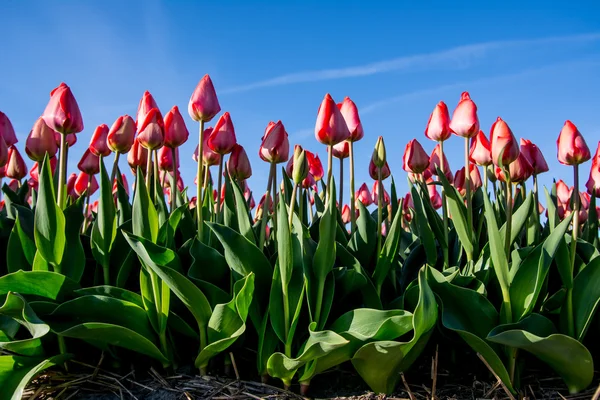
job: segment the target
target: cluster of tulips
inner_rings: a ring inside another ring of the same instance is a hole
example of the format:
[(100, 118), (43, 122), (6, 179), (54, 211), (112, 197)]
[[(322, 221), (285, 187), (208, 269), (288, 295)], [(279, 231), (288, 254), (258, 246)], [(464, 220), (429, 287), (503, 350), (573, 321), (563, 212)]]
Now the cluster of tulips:
[[(573, 168), (573, 187), (560, 180), (545, 192), (545, 209), (541, 204), (537, 176), (550, 170), (540, 149), (529, 140), (517, 141), (507, 123), (500, 118), (492, 124), (489, 141), (480, 127), (476, 105), (465, 91), (451, 117), (443, 101), (436, 105), (425, 128), (425, 136), (438, 143), (429, 156), (415, 138), (406, 145), (402, 167), (408, 174), (409, 192), (399, 197), (393, 177), (386, 191), (383, 182), (391, 176), (383, 137), (377, 139), (368, 169), (374, 184), (355, 188), (353, 143), (365, 137), (356, 103), (347, 97), (338, 105), (328, 93), (318, 109), (314, 137), (327, 148), (327, 170), (317, 155), (296, 144), (291, 155), (288, 135), (281, 121), (268, 123), (258, 153), (271, 167), (265, 191), (257, 205), (247, 181), (253, 173), (246, 151), (237, 141), (230, 113), (222, 113), (213, 127), (204, 127), (222, 111), (209, 75), (200, 80), (190, 99), (187, 113), (199, 124), (198, 145), (192, 157), (197, 162), (196, 197), (189, 197), (179, 171), (179, 148), (190, 138), (186, 123), (176, 105), (163, 116), (150, 92), (143, 93), (136, 117), (120, 116), (110, 128), (105, 123), (96, 128), (78, 165), (79, 174), (67, 172), (68, 153), (84, 129), (82, 115), (70, 88), (64, 83), (51, 92), (50, 101), (26, 139), (25, 152), (34, 163), (29, 171), (16, 146), (17, 138), (8, 117), (0, 112), (0, 178), (10, 179), (3, 187), (0, 217), (0, 304), (0, 399), (18, 397), (29, 381), (47, 367), (69, 368), (69, 360), (109, 356), (117, 362), (153, 362), (168, 370), (193, 363), (201, 374), (227, 372), (236, 358), (250, 376), (281, 380), (285, 388), (298, 381), (306, 393), (313, 378), (324, 371), (350, 365), (375, 392), (393, 393), (399, 378), (430, 345), (449, 340), (452, 352), (466, 345), (475, 361), (477, 355), (511, 398), (518, 395), (527, 358), (534, 355), (562, 378), (570, 392), (582, 391), (593, 381), (593, 357), (585, 341), (600, 329), (595, 313), (600, 300), (600, 261), (596, 199), (600, 194), (600, 145), (594, 157), (585, 193), (579, 190), (579, 165), (592, 159), (585, 140), (573, 123), (567, 120), (558, 137), (558, 161)], [(454, 135), (464, 138), (465, 165), (453, 174), (444, 153), (444, 143)], [(134, 175), (131, 197), (126, 175), (119, 170), (119, 158), (124, 154)], [(349, 201), (344, 203), (344, 162), (349, 159)], [(339, 159), (339, 191), (333, 173), (333, 158)], [(110, 175), (103, 161), (113, 153)], [(218, 168), (216, 184), (211, 177), (211, 167)], [(531, 178), (533, 190), (525, 188)]]

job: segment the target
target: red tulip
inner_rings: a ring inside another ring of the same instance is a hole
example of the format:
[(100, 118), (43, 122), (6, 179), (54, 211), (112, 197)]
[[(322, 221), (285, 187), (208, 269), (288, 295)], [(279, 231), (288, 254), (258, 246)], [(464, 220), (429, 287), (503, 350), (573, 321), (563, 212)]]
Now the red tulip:
[(480, 166), (484, 166), (485, 167), (492, 164), (491, 152), (490, 143), (487, 139), (483, 131), (480, 130), (478, 134), (471, 139), (471, 142), (469, 156), (470, 161)]
[(142, 171), (145, 171), (147, 166), (148, 152), (147, 150), (143, 148), (139, 142), (137, 137), (135, 137), (132, 147), (128, 153), (127, 159), (130, 166), (134, 174), (135, 174), (138, 167), (140, 167)]
[[(150, 110), (155, 109), (160, 110), (155, 100), (149, 91), (145, 91), (139, 103), (137, 112), (136, 117), (136, 128), (138, 133), (142, 131), (142, 125), (146, 117)], [(159, 110), (159, 115), (161, 115), (161, 121), (162, 119), (162, 115)]]
[(305, 150), (306, 157), (309, 165), (309, 173), (314, 179), (314, 181), (319, 181), (323, 178), (324, 174), (323, 167), (318, 155), (307, 150)]
[(246, 153), (244, 149), (240, 144), (236, 144), (233, 149), (227, 163), (228, 170), (230, 175), (234, 178), (238, 180), (244, 180), (249, 178), (252, 174), (252, 170), (250, 162)]
[(567, 120), (562, 129), (557, 140), (558, 155), (557, 156), (560, 163), (567, 165), (577, 165), (587, 161), (591, 158), (590, 151), (583, 137), (576, 127), (571, 121)]
[[(377, 180), (378, 178), (378, 171), (372, 159), (371, 160), (369, 166), (369, 175), (370, 175), (372, 179)], [(381, 169), (381, 179), (384, 180), (388, 178), (391, 174), (391, 172), (388, 164), (386, 160), (385, 164)]]
[(316, 181), (314, 177), (311, 173), (308, 173), (306, 177), (302, 182), (301, 184), (302, 188), (307, 189), (307, 190), (311, 188), (316, 188)]
[[(430, 179), (427, 186), (430, 200), (433, 207), (437, 210), (442, 207), (442, 198), (439, 193), (437, 189), (436, 185), (432, 184), (429, 183), (434, 181)], [(480, 181), (481, 183), (481, 178)]]
[[(76, 144), (77, 140), (77, 135), (75, 134), (67, 134), (66, 137), (66, 144), (68, 148), (72, 147)], [(57, 147), (59, 147), (60, 146), (61, 138), (63, 135), (58, 132), (54, 132), (54, 136)]]
[(99, 173), (100, 169), (100, 161), (99, 157), (93, 154), (88, 148), (84, 153), (78, 165), (79, 170), (88, 174), (93, 175)]
[(448, 109), (446, 105), (442, 100), (436, 106), (430, 116), (427, 125), (425, 132), (425, 136), (430, 139), (439, 142), (447, 140), (450, 136), (452, 132), (450, 129), (450, 119)]
[[(129, 191), (129, 185), (125, 174), (121, 174), (121, 179), (123, 187), (127, 195), (129, 196), (130, 192)], [(118, 180), (119, 179), (115, 178), (113, 183), (113, 187), (112, 191), (113, 195), (117, 194), (118, 190)]]
[[(469, 166), (470, 174), (469, 178), (471, 191), (475, 191), (482, 186), (482, 182), (479, 170), (475, 164), (470, 163)], [(463, 197), (466, 193), (465, 180), (465, 166), (456, 172), (454, 179), (454, 186), (459, 192)]]
[(591, 166), (589, 178), (586, 184), (586, 187), (590, 195), (594, 195), (596, 197), (600, 197), (600, 141), (598, 147), (594, 156), (592, 160), (592, 166)]
[(20, 180), (15, 179), (11, 179), (11, 181), (9, 181), (8, 186), (11, 191), (16, 192), (19, 190), (19, 186)]
[[(349, 157), (350, 145), (348, 141), (343, 141), (333, 146), (333, 157), (335, 157), (339, 159), (344, 159)], [(329, 146), (327, 149), (328, 149), (329, 152)]]
[(344, 224), (348, 224), (350, 222), (351, 218), (351, 213), (348, 204), (345, 204), (342, 209), (342, 220)]
[(109, 127), (105, 124), (100, 124), (95, 130), (90, 141), (89, 148), (91, 152), (97, 156), (101, 156), (106, 157), (111, 154), (111, 150), (108, 146), (107, 138), (109, 131)]
[(557, 198), (560, 203), (564, 204), (569, 203), (570, 199), (570, 194), (571, 190), (567, 184), (562, 180), (560, 180), (556, 182), (556, 184)]
[(508, 125), (499, 116), (492, 126), (490, 135), (491, 139), (490, 143), (492, 155), (492, 160), (495, 165), (500, 167), (507, 166), (517, 159), (520, 153), (519, 146), (516, 139)]
[(62, 83), (50, 93), (50, 100), (42, 116), (46, 124), (52, 129), (63, 134), (75, 134), (82, 131), (84, 128), (82, 117), (77, 103), (70, 89), (65, 83)]
[[(174, 167), (173, 165), (174, 161), (173, 158), (172, 149), (164, 146), (158, 150), (158, 166), (160, 170), (165, 171), (173, 171)], [(174, 148), (177, 154), (177, 163), (176, 168), (178, 169), (180, 165), (179, 164), (178, 148)]]
[(473, 101), (472, 101), (468, 92), (463, 92), (461, 95), (461, 99), (456, 109), (455, 109), (449, 126), (452, 132), (461, 137), (470, 138), (474, 137), (479, 131), (479, 120), (477, 114), (477, 107)]
[(5, 141), (7, 147), (10, 147), (16, 144), (18, 141), (12, 124), (8, 117), (4, 113), (0, 112), (0, 135)]
[(421, 173), (422, 174), (417, 174), (409, 172), (407, 175), (408, 175), (408, 179), (413, 183), (422, 181), (423, 179), (428, 182), (430, 181), (433, 175), (430, 169), (426, 169), (426, 170)]
[(429, 158), (427, 154), (421, 145), (416, 139), (412, 139), (406, 146), (403, 158), (403, 169), (408, 172), (419, 174), (426, 170), (429, 166)]
[(443, 159), (441, 162), (441, 147), (439, 143), (434, 149), (431, 154), (429, 158), (429, 168), (432, 174), (438, 176), (437, 168), (441, 168), (441, 165), (443, 165), (443, 171), (445, 175), (449, 182), (452, 182), (453, 178), (452, 172), (445, 154), (443, 155)]
[[(377, 181), (375, 181), (371, 192), (372, 196), (372, 203), (376, 205), (378, 204), (378, 186), (379, 186)], [(389, 195), (385, 189), (384, 187), (383, 192), (383, 204), (386, 205), (390, 204), (390, 199)]]
[(135, 136), (136, 128), (135, 123), (129, 115), (123, 115), (116, 120), (110, 129), (107, 135), (107, 145), (113, 152), (122, 154), (129, 152), (129, 151), (133, 145)]
[(87, 196), (91, 196), (98, 190), (99, 186), (97, 181), (94, 175), (91, 175), (84, 172), (80, 172), (75, 181), (74, 185), (74, 189), (78, 196), (82, 196), (88, 188), (88, 182), (90, 185), (90, 191)]
[[(213, 130), (211, 127), (205, 129), (203, 137), (203, 164), (207, 166), (211, 166), (218, 165), (222, 156), (212, 151), (208, 145), (208, 140)], [(192, 157), (194, 161), (198, 162), (198, 156), (199, 146), (197, 145)]]
[(337, 104), (344, 119), (348, 128), (350, 135), (347, 140), (351, 142), (355, 142), (360, 140), (364, 137), (364, 133), (363, 129), (356, 105), (349, 97), (345, 97), (343, 102)]
[(520, 151), (527, 159), (531, 165), (533, 169), (535, 175), (549, 171), (549, 168), (543, 155), (539, 148), (529, 140), (521, 138), (520, 141)]
[(67, 183), (67, 195), (73, 199), (74, 200), (80, 196), (75, 192), (75, 183), (77, 179), (77, 174), (75, 173), (71, 173), (68, 178)]
[(402, 201), (402, 210), (404, 218), (408, 223), (412, 220), (412, 216), (410, 212), (410, 209), (414, 209), (414, 203), (410, 192), (408, 192), (405, 196)]
[(188, 112), (191, 118), (195, 121), (202, 121), (207, 122), (211, 120), (219, 113), (221, 109), (218, 100), (214, 87), (209, 75), (205, 75), (200, 81), (191, 96), (188, 106)]
[(268, 125), (265, 131), (259, 151), (260, 158), (265, 161), (271, 163), (280, 163), (288, 161), (289, 157), (289, 144), (288, 135), (283, 124), (279, 120), (277, 123), (271, 122)]
[[(587, 220), (588, 216), (588, 212), (591, 199), (589, 194), (584, 192), (580, 192), (580, 200), (579, 219), (582, 224)], [(568, 217), (573, 211), (571, 204), (569, 202), (565, 204), (565, 208), (564, 217)], [(573, 188), (571, 188), (569, 197), (573, 197)]]
[(140, 144), (147, 149), (152, 150), (156, 150), (162, 146), (164, 142), (164, 123), (162, 117), (158, 108), (152, 108), (146, 115), (143, 121), (140, 125), (138, 120), (138, 125), (139, 129), (137, 138)]
[(24, 160), (15, 146), (11, 146), (8, 150), (8, 160), (5, 166), (5, 176), (12, 179), (21, 180), (27, 175), (27, 167)]
[(317, 140), (321, 143), (327, 145), (334, 145), (349, 138), (350, 132), (343, 116), (330, 94), (326, 94), (319, 108), (317, 118), (315, 129), (315, 135)]
[[(39, 163), (35, 162), (29, 172), (30, 177), (36, 181), (39, 181)], [(50, 162), (51, 172), (54, 176), (54, 174), (56, 170), (57, 161), (56, 157), (53, 157), (49, 159)]]
[(8, 147), (3, 137), (0, 136), (0, 168), (4, 168), (4, 167), (8, 161)]
[(244, 191), (244, 197), (247, 203), (249, 210), (251, 210), (255, 208), (256, 204), (253, 196), (251, 191), (249, 187), (246, 187)]
[(189, 134), (183, 118), (177, 106), (173, 106), (171, 110), (164, 116), (164, 127), (165, 131), (164, 146), (171, 148), (176, 148), (184, 144), (188, 140)]
[(209, 148), (214, 152), (223, 155), (230, 153), (237, 142), (234, 128), (229, 112), (225, 112), (219, 119), (209, 137), (207, 143)]
[(368, 187), (365, 182), (363, 183), (356, 192), (355, 195), (356, 201), (360, 202), (366, 207), (370, 206), (372, 203), (372, 199), (371, 194)]
[(58, 149), (54, 137), (54, 131), (48, 127), (42, 118), (40, 117), (35, 123), (26, 140), (25, 150), (30, 159), (34, 161), (42, 161), (47, 152), (49, 157), (53, 157), (56, 153)]
[[(509, 170), (510, 178), (512, 183), (520, 183), (525, 181), (531, 177), (533, 173), (533, 168), (527, 159), (523, 154), (519, 154), (518, 158), (513, 162), (509, 166)], [(496, 174), (499, 180), (506, 182), (506, 181), (503, 169), (499, 167), (496, 167)]]

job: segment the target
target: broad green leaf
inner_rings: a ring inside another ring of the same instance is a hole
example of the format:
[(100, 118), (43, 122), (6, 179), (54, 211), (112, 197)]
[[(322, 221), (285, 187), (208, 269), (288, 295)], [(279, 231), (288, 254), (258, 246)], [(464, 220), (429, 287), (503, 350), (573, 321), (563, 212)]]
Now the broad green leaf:
[(600, 258), (596, 257), (575, 277), (573, 289), (573, 308), (576, 339), (582, 342), (598, 308), (600, 301)]
[(278, 213), (279, 223), (277, 231), (277, 264), (279, 271), (279, 276), (281, 280), (281, 284), (283, 293), (287, 293), (287, 288), (292, 277), (293, 267), (293, 256), (292, 241), (290, 227), (288, 224), (288, 213), (286, 204), (281, 201), (278, 204)]
[(65, 229), (66, 237), (66, 248), (61, 265), (61, 272), (75, 281), (79, 282), (84, 274), (86, 259), (84, 248), (81, 241), (81, 228), (84, 220), (83, 207), (83, 197), (81, 197), (66, 208), (64, 212), (66, 223)]
[(232, 185), (233, 193), (235, 198), (237, 221), (237, 223), (240, 233), (250, 241), (251, 243), (256, 244), (256, 238), (253, 231), (252, 227), (252, 223), (248, 206), (243, 193), (237, 183), (233, 182)]
[(225, 257), (223, 256), (213, 248), (206, 245), (196, 238), (194, 238), (189, 249), (193, 261), (189, 269), (188, 274), (192, 278), (205, 281), (217, 285), (223, 282), (229, 275), (229, 269)]
[[(103, 269), (108, 270), (110, 261), (110, 253), (116, 235), (117, 219), (112, 192), (113, 187), (104, 165), (102, 157), (100, 160), (100, 195), (98, 205), (98, 212), (92, 228), (91, 239), (91, 247), (93, 256)], [(109, 285), (109, 282), (104, 283)]]
[(373, 282), (378, 293), (380, 293), (383, 284), (393, 263), (397, 256), (398, 252), (399, 244), (401, 237), (401, 233), (403, 229), (401, 225), (402, 217), (402, 213), (400, 212), (396, 214), (381, 250), (380, 254), (378, 256), (377, 262), (373, 276)]
[(50, 330), (50, 327), (41, 320), (38, 317), (20, 294), (9, 292), (4, 303), (0, 308), (0, 316), (11, 318), (25, 328), (31, 336), (30, 338), (0, 342), (0, 349), (19, 355), (26, 356), (42, 356), (44, 353), (41, 340)]
[(424, 208), (423, 201), (416, 187), (414, 185), (411, 190), (413, 201), (415, 208), (415, 218), (417, 226), (417, 233), (422, 244), (425, 246), (427, 261), (429, 265), (434, 266), (437, 261), (437, 257), (438, 253), (433, 232), (428, 223)]
[(13, 291), (23, 295), (34, 295), (43, 297), (54, 300), (59, 300), (68, 295), (74, 290), (80, 287), (78, 284), (62, 274), (48, 271), (18, 271), (0, 277), (0, 296)]
[(65, 218), (61, 209), (57, 206), (49, 160), (47, 154), (39, 171), (39, 191), (34, 220), (34, 234), (36, 246), (42, 257), (55, 268), (60, 272), (60, 264), (62, 260), (66, 242), (65, 229)]
[(335, 184), (332, 176), (329, 185), (330, 193), (327, 205), (320, 220), (319, 227), (319, 239), (313, 261), (313, 273), (318, 285), (323, 285), (328, 274), (332, 271), (335, 260), (335, 242), (337, 226), (335, 195)]
[(31, 210), (25, 207), (17, 205), (13, 205), (16, 216), (15, 223), (9, 238), (6, 259), (8, 272), (14, 272), (20, 269), (26, 270), (30, 270), (33, 263), (36, 251), (34, 236), (34, 216)]
[(131, 205), (129, 202), (129, 197), (123, 183), (120, 170), (118, 170), (117, 175), (117, 194), (118, 226), (122, 226), (125, 222), (132, 219), (132, 210)]
[(473, 240), (470, 234), (470, 230), (467, 226), (467, 219), (466, 215), (467, 211), (462, 197), (452, 185), (448, 181), (445, 175), (438, 169), (438, 177), (443, 186), (447, 199), (448, 206), (456, 232), (460, 239), (461, 244), (467, 254), (473, 254), (474, 249)]
[(138, 167), (136, 185), (132, 211), (132, 222), (133, 234), (149, 240), (153, 242), (157, 241), (159, 226), (157, 211), (151, 201), (141, 170)]
[(357, 219), (356, 230), (352, 236), (348, 247), (356, 258), (360, 260), (362, 266), (366, 268), (372, 268), (371, 263), (373, 255), (376, 251), (377, 241), (377, 224), (363, 204), (360, 201), (356, 203), (358, 204), (357, 210), (359, 214)]
[(97, 295), (102, 296), (106, 296), (129, 302), (134, 304), (140, 307), (143, 307), (143, 303), (142, 298), (139, 294), (133, 292), (122, 288), (112, 286), (102, 285), (100, 286), (96, 286), (79, 289), (75, 290), (75, 293), (80, 296)]
[(22, 398), (25, 388), (33, 378), (45, 369), (62, 364), (72, 356), (69, 353), (52, 357), (41, 361), (35, 358), (15, 356), (16, 355), (4, 355), (0, 356), (0, 386), (2, 389), (0, 392), (0, 400), (18, 400)]

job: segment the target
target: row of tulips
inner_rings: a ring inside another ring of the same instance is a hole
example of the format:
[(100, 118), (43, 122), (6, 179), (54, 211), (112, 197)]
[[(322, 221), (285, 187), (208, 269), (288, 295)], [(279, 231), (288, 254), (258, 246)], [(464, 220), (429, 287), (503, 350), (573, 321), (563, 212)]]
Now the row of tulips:
[[(549, 170), (541, 150), (528, 140), (517, 141), (507, 123), (500, 118), (491, 126), (490, 141), (480, 127), (476, 105), (465, 91), (451, 118), (443, 101), (434, 108), (424, 134), (437, 143), (430, 156), (415, 138), (406, 145), (402, 164), (409, 177), (409, 192), (399, 197), (392, 177), (387, 192), (383, 182), (391, 177), (384, 138), (377, 138), (368, 171), (374, 182), (355, 188), (353, 143), (365, 137), (357, 106), (348, 98), (338, 104), (327, 94), (318, 110), (314, 136), (327, 150), (327, 169), (317, 155), (297, 145), (292, 150), (282, 121), (268, 123), (258, 153), (271, 166), (267, 186), (257, 205), (248, 183), (253, 171), (244, 147), (238, 144), (230, 113), (221, 114), (212, 128), (204, 126), (222, 112), (211, 79), (205, 75), (191, 96), (187, 113), (199, 124), (197, 148), (192, 157), (197, 162), (196, 197), (190, 197), (179, 173), (179, 148), (190, 138), (185, 120), (175, 105), (164, 117), (149, 91), (140, 100), (136, 120), (126, 115), (95, 129), (76, 173), (67, 174), (68, 153), (83, 129), (82, 115), (70, 88), (63, 83), (52, 92), (48, 105), (26, 139), (25, 152), (35, 163), (29, 171), (17, 148), (17, 138), (8, 117), (0, 113), (0, 177), (10, 179), (2, 188), (3, 198), (0, 213), (0, 276), (0, 374), (1, 398), (18, 398), (28, 382), (41, 371), (52, 366), (70, 368), (69, 360), (98, 357), (100, 350), (118, 363), (152, 361), (169, 370), (192, 362), (201, 374), (229, 369), (234, 358), (254, 361), (253, 375), (281, 380), (287, 388), (296, 380), (306, 392), (315, 375), (349, 363), (374, 391), (392, 393), (399, 378), (431, 344), (450, 340), (452, 349), (468, 345), (513, 398), (519, 393), (527, 353), (535, 356), (562, 377), (570, 393), (583, 390), (593, 381), (593, 358), (586, 339), (600, 328), (595, 312), (600, 301), (600, 265), (596, 198), (600, 193), (600, 147), (593, 159), (586, 192), (579, 192), (579, 167), (592, 156), (577, 127), (567, 120), (557, 141), (559, 162), (573, 167), (573, 187), (560, 180), (545, 192), (545, 208), (541, 205), (538, 175)], [(444, 154), (444, 143), (454, 135), (465, 139), (465, 166), (453, 173)], [(119, 167), (119, 157), (125, 154), (135, 178), (131, 189)], [(349, 160), (350, 189), (343, 189), (345, 160)], [(333, 172), (333, 158), (339, 159), (339, 191)], [(216, 183), (211, 176), (211, 166), (217, 168)], [(114, 153), (111, 170), (104, 163)], [(533, 190), (526, 190), (527, 180), (533, 179)]]

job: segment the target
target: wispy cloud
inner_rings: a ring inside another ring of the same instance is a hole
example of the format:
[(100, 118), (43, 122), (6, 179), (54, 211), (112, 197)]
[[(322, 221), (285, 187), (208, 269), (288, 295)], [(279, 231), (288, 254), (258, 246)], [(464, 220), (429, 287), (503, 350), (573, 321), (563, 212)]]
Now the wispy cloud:
[(255, 89), (301, 83), (356, 77), (367, 76), (395, 71), (408, 71), (423, 68), (447, 67), (451, 65), (455, 68), (466, 68), (475, 60), (485, 57), (491, 50), (514, 48), (524, 48), (543, 45), (555, 45), (600, 41), (600, 33), (585, 34), (534, 39), (495, 41), (460, 46), (445, 50), (402, 57), (355, 66), (298, 72), (287, 74), (264, 80), (254, 82), (221, 90), (221, 94), (249, 91)]

